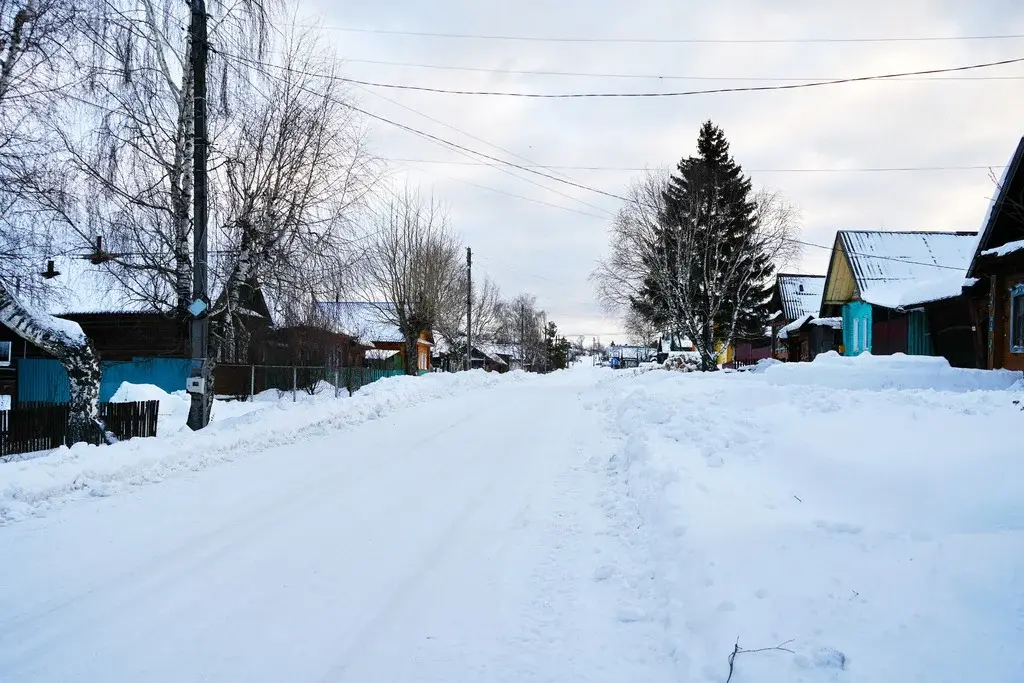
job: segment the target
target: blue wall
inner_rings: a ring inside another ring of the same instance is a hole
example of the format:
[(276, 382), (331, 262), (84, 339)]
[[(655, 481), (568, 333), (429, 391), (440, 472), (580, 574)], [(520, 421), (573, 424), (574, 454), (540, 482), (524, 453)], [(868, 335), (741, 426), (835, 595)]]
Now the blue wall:
[[(173, 358), (137, 358), (132, 361), (109, 361), (101, 363), (102, 376), (100, 388), (100, 402), (108, 401), (124, 381), (138, 384), (153, 384), (168, 392), (184, 390), (185, 382), (190, 370), (190, 360)], [(18, 359), (17, 364), (17, 386), (19, 402), (63, 403), (69, 401), (69, 385), (67, 375), (59, 361), (52, 359)]]
[(855, 356), (865, 351), (870, 351), (872, 342), (872, 306), (862, 301), (851, 301), (842, 306), (844, 356)]

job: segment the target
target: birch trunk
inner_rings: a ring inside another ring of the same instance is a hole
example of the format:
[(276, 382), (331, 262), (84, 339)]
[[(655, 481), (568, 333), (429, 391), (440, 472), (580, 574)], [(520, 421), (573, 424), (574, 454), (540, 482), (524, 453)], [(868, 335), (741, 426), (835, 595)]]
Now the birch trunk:
[(67, 371), (70, 391), (69, 418), (66, 441), (67, 445), (83, 441), (98, 443), (106, 440), (106, 431), (99, 417), (99, 389), (101, 374), (98, 356), (92, 344), (79, 325), (73, 322), (34, 311), (26, 305), (0, 279), (0, 321), (21, 338), (55, 356)]

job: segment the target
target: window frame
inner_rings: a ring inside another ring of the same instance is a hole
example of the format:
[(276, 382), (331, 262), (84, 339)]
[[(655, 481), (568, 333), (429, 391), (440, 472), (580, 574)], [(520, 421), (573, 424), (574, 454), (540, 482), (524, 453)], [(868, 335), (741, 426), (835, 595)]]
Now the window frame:
[[(1008, 342), (1011, 353), (1018, 354), (1024, 354), (1024, 281), (1017, 284), (1009, 290), (1009, 317)], [(1020, 316), (1022, 319), (1017, 330), (1015, 328), (1015, 314)], [(1014, 334), (1020, 332), (1020, 338), (1015, 339)]]
[(0, 341), (0, 348), (1, 350), (6, 343), (7, 354), (5, 359), (0, 351), (0, 367), (10, 367), (13, 363), (13, 341)]

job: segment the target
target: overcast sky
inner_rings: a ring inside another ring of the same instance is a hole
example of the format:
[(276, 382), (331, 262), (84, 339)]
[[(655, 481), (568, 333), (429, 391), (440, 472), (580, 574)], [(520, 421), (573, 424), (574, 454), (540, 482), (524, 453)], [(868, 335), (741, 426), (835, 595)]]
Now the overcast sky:
[[(756, 184), (779, 189), (802, 209), (803, 239), (830, 247), (837, 229), (978, 230), (994, 188), (988, 170), (785, 172), (781, 169), (984, 166), (999, 174), (1024, 131), (1024, 63), (947, 76), (770, 92), (712, 94), (677, 98), (545, 100), (356, 88), (351, 92), (368, 111), (476, 150), (524, 164), (622, 168), (666, 168), (693, 152), (700, 122), (710, 119), (723, 128), (735, 157)], [(454, 89), (548, 92), (643, 92), (773, 84), (733, 79), (828, 79), (947, 67), (1024, 57), (1024, 39), (891, 42), (813, 42), (654, 44), (466, 39), (342, 31), (338, 28), (536, 37), (680, 39), (814, 39), (999, 35), (1024, 33), (1024, 4), (1014, 0), (952, 1), (778, 2), (740, 1), (696, 4), (679, 0), (564, 0), (557, 2), (486, 2), (479, 0), (400, 0), (309, 4), (302, 10), (315, 16), (345, 61), (344, 73), (351, 78)], [(465, 243), (473, 248), (475, 275), (493, 276), (507, 296), (530, 291), (565, 333), (612, 340), (620, 324), (600, 312), (587, 279), (595, 261), (607, 251), (607, 227), (618, 200), (517, 171), (542, 188), (383, 123), (371, 122), (373, 152), (391, 160), (398, 182), (407, 178), (445, 200)], [(558, 170), (580, 183), (618, 194), (637, 172), (626, 170)], [(825, 273), (828, 251), (807, 247), (800, 268), (806, 273)], [(495, 71), (463, 71), (374, 64), (369, 61), (464, 67)], [(508, 73), (513, 70), (597, 73), (599, 78)], [(685, 76), (700, 80), (613, 78), (606, 74)]]

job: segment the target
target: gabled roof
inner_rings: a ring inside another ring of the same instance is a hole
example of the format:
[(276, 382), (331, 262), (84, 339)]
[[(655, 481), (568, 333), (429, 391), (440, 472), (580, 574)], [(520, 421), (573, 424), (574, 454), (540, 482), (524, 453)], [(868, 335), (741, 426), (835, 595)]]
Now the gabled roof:
[(967, 232), (894, 232), (841, 230), (837, 234), (822, 301), (822, 311), (826, 305), (839, 304), (858, 299), (882, 307), (895, 309), (958, 296), (962, 290), (967, 269), (975, 250), (977, 234)]
[(806, 275), (781, 273), (777, 275), (773, 300), (785, 319), (791, 321), (799, 318), (808, 314), (815, 315), (820, 311), (826, 276), (822, 275)]
[(404, 336), (396, 324), (390, 321), (385, 311), (395, 305), (391, 303), (357, 302), (321, 302), (316, 304), (328, 320), (333, 330), (356, 338), (363, 342), (372, 342), (395, 343), (404, 341)]
[[(970, 277), (975, 277), (979, 259), (983, 256), (1002, 255), (1004, 254), (983, 254), (1024, 238), (1024, 206), (1019, 207), (1020, 214), (1010, 210), (1015, 202), (1024, 203), (1024, 137), (1022, 137), (1014, 153), (1002, 174), (997, 191), (991, 202), (983, 223), (981, 235), (967, 274)], [(1015, 251), (1010, 249), (1006, 253)]]

